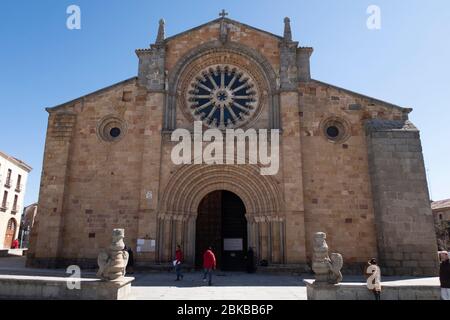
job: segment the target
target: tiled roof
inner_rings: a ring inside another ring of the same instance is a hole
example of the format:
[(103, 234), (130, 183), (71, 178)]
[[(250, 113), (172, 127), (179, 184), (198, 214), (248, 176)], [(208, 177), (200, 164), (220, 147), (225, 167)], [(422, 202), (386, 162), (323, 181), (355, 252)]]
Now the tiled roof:
[(444, 209), (445, 208), (450, 208), (450, 199), (445, 199), (447, 200), (436, 201), (431, 203), (432, 210)]

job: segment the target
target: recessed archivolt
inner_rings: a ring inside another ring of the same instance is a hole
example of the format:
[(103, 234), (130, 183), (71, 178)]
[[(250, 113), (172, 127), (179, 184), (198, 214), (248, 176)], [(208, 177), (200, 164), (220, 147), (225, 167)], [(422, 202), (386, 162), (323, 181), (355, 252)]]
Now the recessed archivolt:
[(168, 130), (174, 130), (177, 126), (177, 113), (180, 112), (189, 120), (193, 120), (191, 114), (187, 109), (183, 97), (183, 86), (186, 88), (185, 80), (191, 80), (196, 74), (196, 68), (205, 67), (202, 63), (207, 57), (211, 57), (210, 64), (228, 64), (237, 66), (245, 70), (253, 75), (260, 88), (260, 98), (259, 109), (247, 124), (249, 127), (255, 122), (262, 111), (267, 107), (269, 108), (269, 118), (270, 126), (278, 128), (279, 110), (276, 103), (274, 104), (272, 99), (276, 95), (279, 85), (279, 79), (271, 64), (264, 55), (254, 49), (235, 42), (228, 42), (224, 45), (219, 41), (211, 41), (193, 49), (183, 56), (169, 72), (168, 82), (169, 98), (166, 105), (164, 113), (164, 128)]
[(243, 57), (252, 62), (252, 65), (258, 66), (262, 69), (268, 88), (272, 91), (276, 91), (276, 75), (272, 67), (266, 58), (260, 53), (253, 49), (238, 43), (230, 42), (224, 45), (217, 41), (211, 41), (213, 42), (206, 43), (194, 49), (193, 49), (180, 59), (171, 72), (169, 76), (169, 90), (171, 90), (171, 94), (174, 94), (178, 88), (179, 81), (184, 73), (185, 69), (189, 67), (193, 61), (198, 59), (198, 58), (207, 54), (216, 53), (223, 56), (226, 53), (238, 55)]
[(260, 175), (260, 168), (255, 165), (185, 165), (176, 172), (169, 181), (165, 189), (161, 203), (160, 211), (160, 215), (187, 215), (196, 216), (199, 204), (204, 197), (210, 193), (217, 190), (224, 190), (232, 192), (241, 198), (244, 203), (248, 215), (278, 215), (282, 209), (282, 203), (281, 194), (275, 180), (272, 177)]

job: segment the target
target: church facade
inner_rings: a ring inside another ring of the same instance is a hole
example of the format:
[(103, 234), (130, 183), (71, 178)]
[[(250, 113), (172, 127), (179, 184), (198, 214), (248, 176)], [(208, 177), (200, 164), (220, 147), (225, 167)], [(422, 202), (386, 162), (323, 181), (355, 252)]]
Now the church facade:
[[(142, 265), (166, 264), (173, 260), (176, 246), (181, 245), (188, 265), (200, 265), (202, 252), (211, 244), (217, 254), (220, 268), (227, 270), (241, 270), (248, 247), (253, 248), (257, 261), (266, 261), (268, 265), (304, 269), (311, 261), (314, 232), (325, 232), (330, 250), (344, 255), (344, 269), (358, 269), (372, 257), (379, 259), (385, 273), (402, 275), (434, 275), (437, 267), (437, 249), (419, 132), (408, 119), (410, 110), (313, 79), (309, 68), (313, 48), (299, 46), (292, 38), (290, 22), (286, 17), (284, 36), (278, 36), (230, 19), (223, 13), (220, 18), (166, 39), (162, 20), (156, 42), (146, 49), (136, 50), (139, 61), (138, 76), (48, 110), (49, 117), (39, 203), (39, 215), (32, 232), (27, 264), (36, 267), (63, 267), (74, 263), (82, 266), (95, 265), (99, 250), (107, 246), (113, 228), (125, 228), (126, 241), (135, 251), (136, 263)], [(176, 129), (186, 129), (194, 135), (194, 123), (202, 121), (204, 129), (280, 130), (279, 169), (275, 175), (261, 175), (259, 164), (174, 164), (171, 157), (176, 142), (171, 137)]]

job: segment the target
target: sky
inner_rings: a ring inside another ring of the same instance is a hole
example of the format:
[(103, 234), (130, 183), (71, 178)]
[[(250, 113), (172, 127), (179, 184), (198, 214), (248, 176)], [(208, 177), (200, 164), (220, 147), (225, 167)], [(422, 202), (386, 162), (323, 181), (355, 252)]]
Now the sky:
[[(170, 36), (217, 18), (220, 11), (226, 9), (230, 18), (279, 35), (283, 34), (283, 19), (288, 15), (291, 19), (293, 37), (301, 46), (314, 46), (311, 69), (313, 78), (399, 105), (414, 108), (409, 118), (420, 129), (431, 198), (435, 200), (450, 198), (450, 131), (448, 127), (450, 92), (450, 2), (446, 0), (319, 0), (272, 1), (264, 0), (190, 0), (163, 1), (143, 0), (1, 0), (0, 7), (0, 116), (1, 123), (0, 150), (24, 161), (34, 168), (28, 181), (25, 205), (37, 201), (38, 197), (48, 115), (44, 108), (57, 105), (137, 75), (138, 61), (134, 49), (145, 48), (155, 41), (159, 18), (166, 20), (166, 35)], [(66, 25), (69, 15), (66, 11), (71, 4), (81, 8), (81, 30), (69, 30)], [(380, 7), (381, 29), (369, 29), (366, 24), (370, 16), (366, 11), (371, 4)]]

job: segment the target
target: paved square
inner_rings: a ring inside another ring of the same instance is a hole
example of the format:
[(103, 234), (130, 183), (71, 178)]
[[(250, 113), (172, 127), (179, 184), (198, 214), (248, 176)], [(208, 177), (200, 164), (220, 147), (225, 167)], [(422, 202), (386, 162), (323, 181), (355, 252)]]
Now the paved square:
[(203, 277), (201, 272), (187, 273), (182, 281), (174, 281), (176, 275), (169, 273), (145, 274), (135, 274), (136, 280), (133, 284), (131, 299), (148, 300), (158, 299), (163, 300), (274, 300), (306, 300), (306, 289), (300, 276), (258, 274), (230, 273), (217, 272), (213, 277), (213, 286), (209, 287), (206, 282), (201, 281)]

